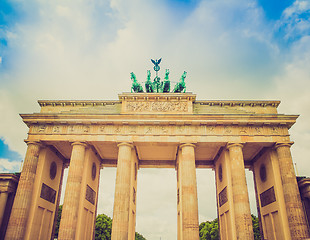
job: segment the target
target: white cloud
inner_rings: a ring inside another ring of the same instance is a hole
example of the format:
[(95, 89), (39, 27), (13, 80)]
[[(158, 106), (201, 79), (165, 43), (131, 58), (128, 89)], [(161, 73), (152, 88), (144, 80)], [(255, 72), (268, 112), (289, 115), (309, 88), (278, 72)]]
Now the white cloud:
[(6, 173), (19, 172), (20, 170), (21, 163), (16, 161), (9, 161), (8, 159), (0, 158), (0, 172), (2, 173)]
[[(20, 153), (23, 157), (27, 145), (22, 141), (26, 138), (26, 133), (27, 127), (23, 124), (21, 119), (18, 113), (18, 108), (16, 100), (18, 101), (18, 99), (13, 99), (17, 96), (13, 96), (9, 91), (0, 89), (0, 109), (1, 115), (0, 134), (1, 138), (3, 138), (5, 143), (8, 144), (9, 148)], [(19, 108), (20, 110), (23, 108)]]
[(309, 35), (310, 33), (310, 2), (308, 1), (300, 0), (296, 0), (293, 4), (284, 10), (280, 20), (278, 21), (276, 25), (278, 29), (282, 28), (284, 32), (285, 32), (284, 37), (286, 40), (297, 39), (305, 35)]
[(283, 11), (283, 16), (286, 18), (288, 18), (294, 15), (302, 13), (307, 11), (310, 10), (310, 2), (306, 0), (296, 0), (294, 3)]

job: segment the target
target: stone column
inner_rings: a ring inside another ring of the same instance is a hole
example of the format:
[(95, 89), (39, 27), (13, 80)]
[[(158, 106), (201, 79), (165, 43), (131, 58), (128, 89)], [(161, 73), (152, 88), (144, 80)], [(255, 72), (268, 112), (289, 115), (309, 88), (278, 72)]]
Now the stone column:
[(241, 240), (245, 239), (249, 240), (254, 238), (251, 215), (247, 185), (246, 181), (244, 164), (243, 155), (242, 149), (243, 145), (239, 143), (228, 143), (227, 147), (229, 151), (230, 162), (232, 185), (233, 203), (234, 207), (235, 219), (237, 238)]
[(28, 146), (24, 162), (23, 168), (21, 173), (15, 198), (11, 213), (11, 216), (9, 221), (5, 239), (14, 240), (14, 239), (19, 240), (24, 238), (30, 207), (31, 206), (33, 189), (38, 161), (39, 153), (42, 145), (38, 142), (28, 142), (27, 144)]
[(307, 226), (306, 220), (301, 201), (293, 164), (292, 158), (291, 156), (290, 147), (293, 143), (277, 143), (275, 146), (277, 153), (279, 161), (279, 165), (282, 183), (285, 203), (287, 212), (288, 219), (292, 240), (310, 238)]
[(119, 150), (118, 154), (117, 171), (115, 189), (114, 207), (113, 212), (112, 234), (111, 239), (114, 240), (128, 240), (129, 215), (130, 192), (131, 186), (131, 165), (132, 151), (133, 145), (130, 143), (122, 143), (118, 144)]
[(182, 221), (181, 226), (182, 230), (182, 235), (184, 240), (199, 240), (199, 228), (198, 209), (197, 186), (196, 177), (195, 154), (195, 144), (182, 144), (180, 147), (181, 155), (179, 165), (180, 173), (179, 171), (180, 185), (181, 191), (182, 203), (180, 211), (182, 211)]
[(10, 193), (6, 192), (0, 192), (0, 226), (1, 228), (4, 213), (8, 197), (8, 194)]
[(59, 239), (75, 239), (76, 229), (78, 216), (78, 212), (81, 190), (81, 185), (83, 173), (85, 156), (86, 144), (81, 142), (73, 142), (72, 145), (72, 152), (71, 156), (69, 169), (67, 183), (65, 193), (64, 202), (62, 212), (62, 216), (60, 224), (59, 233)]

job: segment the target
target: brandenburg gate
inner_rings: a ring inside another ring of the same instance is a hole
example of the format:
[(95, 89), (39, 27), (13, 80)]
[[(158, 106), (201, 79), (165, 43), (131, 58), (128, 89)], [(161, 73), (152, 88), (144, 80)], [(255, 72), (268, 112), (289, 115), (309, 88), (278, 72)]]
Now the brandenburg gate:
[(237, 239), (244, 240), (253, 239), (253, 233), (250, 208), (245, 173), (246, 168), (252, 169), (254, 176), (257, 204), (263, 239), (295, 240), (308, 238), (309, 234), (300, 198), (290, 151), (291, 142), (288, 131), (295, 122), (298, 116), (280, 114), (276, 111), (280, 101), (222, 101), (196, 100), (196, 95), (191, 93), (122, 93), (117, 101), (39, 101), (41, 113), (21, 114), (22, 119), (30, 129), (26, 141), (28, 147), (5, 239), (52, 239), (59, 201), (64, 168), (69, 167), (58, 239), (94, 239), (94, 227), (98, 197), (100, 168), (117, 167), (112, 232), (112, 240), (133, 240), (135, 233), (137, 181), (139, 168), (175, 168), (177, 175), (177, 232), (179, 240), (199, 240), (199, 230), (196, 176), (196, 168), (210, 168), (215, 171), (218, 213), (221, 239)]

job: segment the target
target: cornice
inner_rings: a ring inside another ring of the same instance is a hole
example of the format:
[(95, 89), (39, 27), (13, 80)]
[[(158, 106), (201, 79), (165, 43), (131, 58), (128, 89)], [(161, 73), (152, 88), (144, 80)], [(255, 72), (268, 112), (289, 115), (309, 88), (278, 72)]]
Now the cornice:
[(231, 107), (235, 106), (246, 107), (244, 106), (257, 107), (266, 107), (268, 106), (277, 108), (281, 102), (282, 101), (272, 100), (202, 100), (200, 101), (195, 101), (195, 104), (213, 106)]
[(118, 124), (116, 125), (125, 124), (137, 124), (141, 125), (146, 124), (157, 124), (180, 125), (280, 125), (287, 126), (289, 129), (296, 121), (299, 115), (289, 115), (277, 114), (279, 115), (272, 114), (268, 115), (264, 114), (239, 114), (241, 115), (233, 114), (200, 114), (182, 115), (182, 118), (176, 115), (158, 114), (159, 115), (147, 114), (143, 115), (127, 114), (120, 115), (116, 114), (111, 114), (107, 115), (101, 114), (47, 114), (38, 113), (36, 114), (22, 114), (20, 115), (25, 123), (29, 126), (33, 124)]
[(281, 101), (271, 100), (211, 100), (202, 100), (196, 101), (196, 95), (189, 93), (166, 93), (168, 94), (142, 93), (140, 95), (136, 93), (127, 93), (125, 94), (119, 94), (119, 101), (115, 100), (38, 100), (39, 105), (42, 107), (49, 106), (53, 107), (60, 106), (100, 106), (120, 104), (124, 100), (180, 100), (184, 99), (193, 101), (194, 104), (204, 105), (211, 106), (224, 106), (228, 107), (239, 106), (243, 107), (247, 106), (256, 107), (265, 107), (269, 106), (277, 108)]
[(17, 175), (13, 173), (0, 173), (0, 181), (7, 180), (15, 182), (18, 182), (19, 180), (19, 175)]
[(73, 106), (71, 107), (79, 106), (77, 107), (84, 106), (99, 106), (112, 105), (119, 104), (122, 102), (115, 100), (38, 100), (39, 105), (42, 107), (49, 106), (53, 107), (64, 106)]

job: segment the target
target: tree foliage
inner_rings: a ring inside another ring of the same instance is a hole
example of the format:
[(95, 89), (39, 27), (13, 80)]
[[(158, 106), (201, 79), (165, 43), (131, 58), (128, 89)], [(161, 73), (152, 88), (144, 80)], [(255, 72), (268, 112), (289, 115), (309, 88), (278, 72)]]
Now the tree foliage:
[(259, 240), (261, 239), (260, 232), (259, 220), (258, 217), (257, 217), (252, 214), (251, 216), (252, 218), (253, 229), (254, 235), (254, 240)]
[[(219, 240), (219, 231), (218, 220), (217, 218), (212, 221), (208, 221), (204, 222), (199, 225), (199, 232), (200, 240)], [(254, 240), (259, 240), (261, 239), (260, 235), (260, 231), (259, 222), (258, 218), (252, 214), (251, 217), (252, 217), (252, 221), (254, 236)]]
[(111, 239), (112, 223), (112, 219), (106, 215), (104, 214), (99, 214), (98, 216), (97, 214), (95, 229), (95, 240), (109, 240)]
[[(111, 240), (112, 223), (112, 219), (106, 215), (104, 214), (100, 214), (96, 216), (95, 231), (95, 240)], [(59, 227), (61, 218), (62, 210), (62, 205), (59, 206), (59, 207), (56, 224), (54, 238), (58, 239)], [(147, 240), (142, 235), (136, 232), (135, 235), (135, 240)]]
[(217, 218), (212, 221), (208, 221), (204, 222), (199, 225), (199, 235), (201, 240), (218, 240), (219, 238), (219, 231), (218, 224), (218, 220)]
[(135, 240), (146, 240), (146, 238), (142, 237), (144, 236), (136, 232), (135, 235)]
[(63, 205), (60, 205), (58, 209), (58, 213), (56, 223), (55, 229), (54, 238), (58, 238), (59, 228), (61, 218), (62, 210)]

